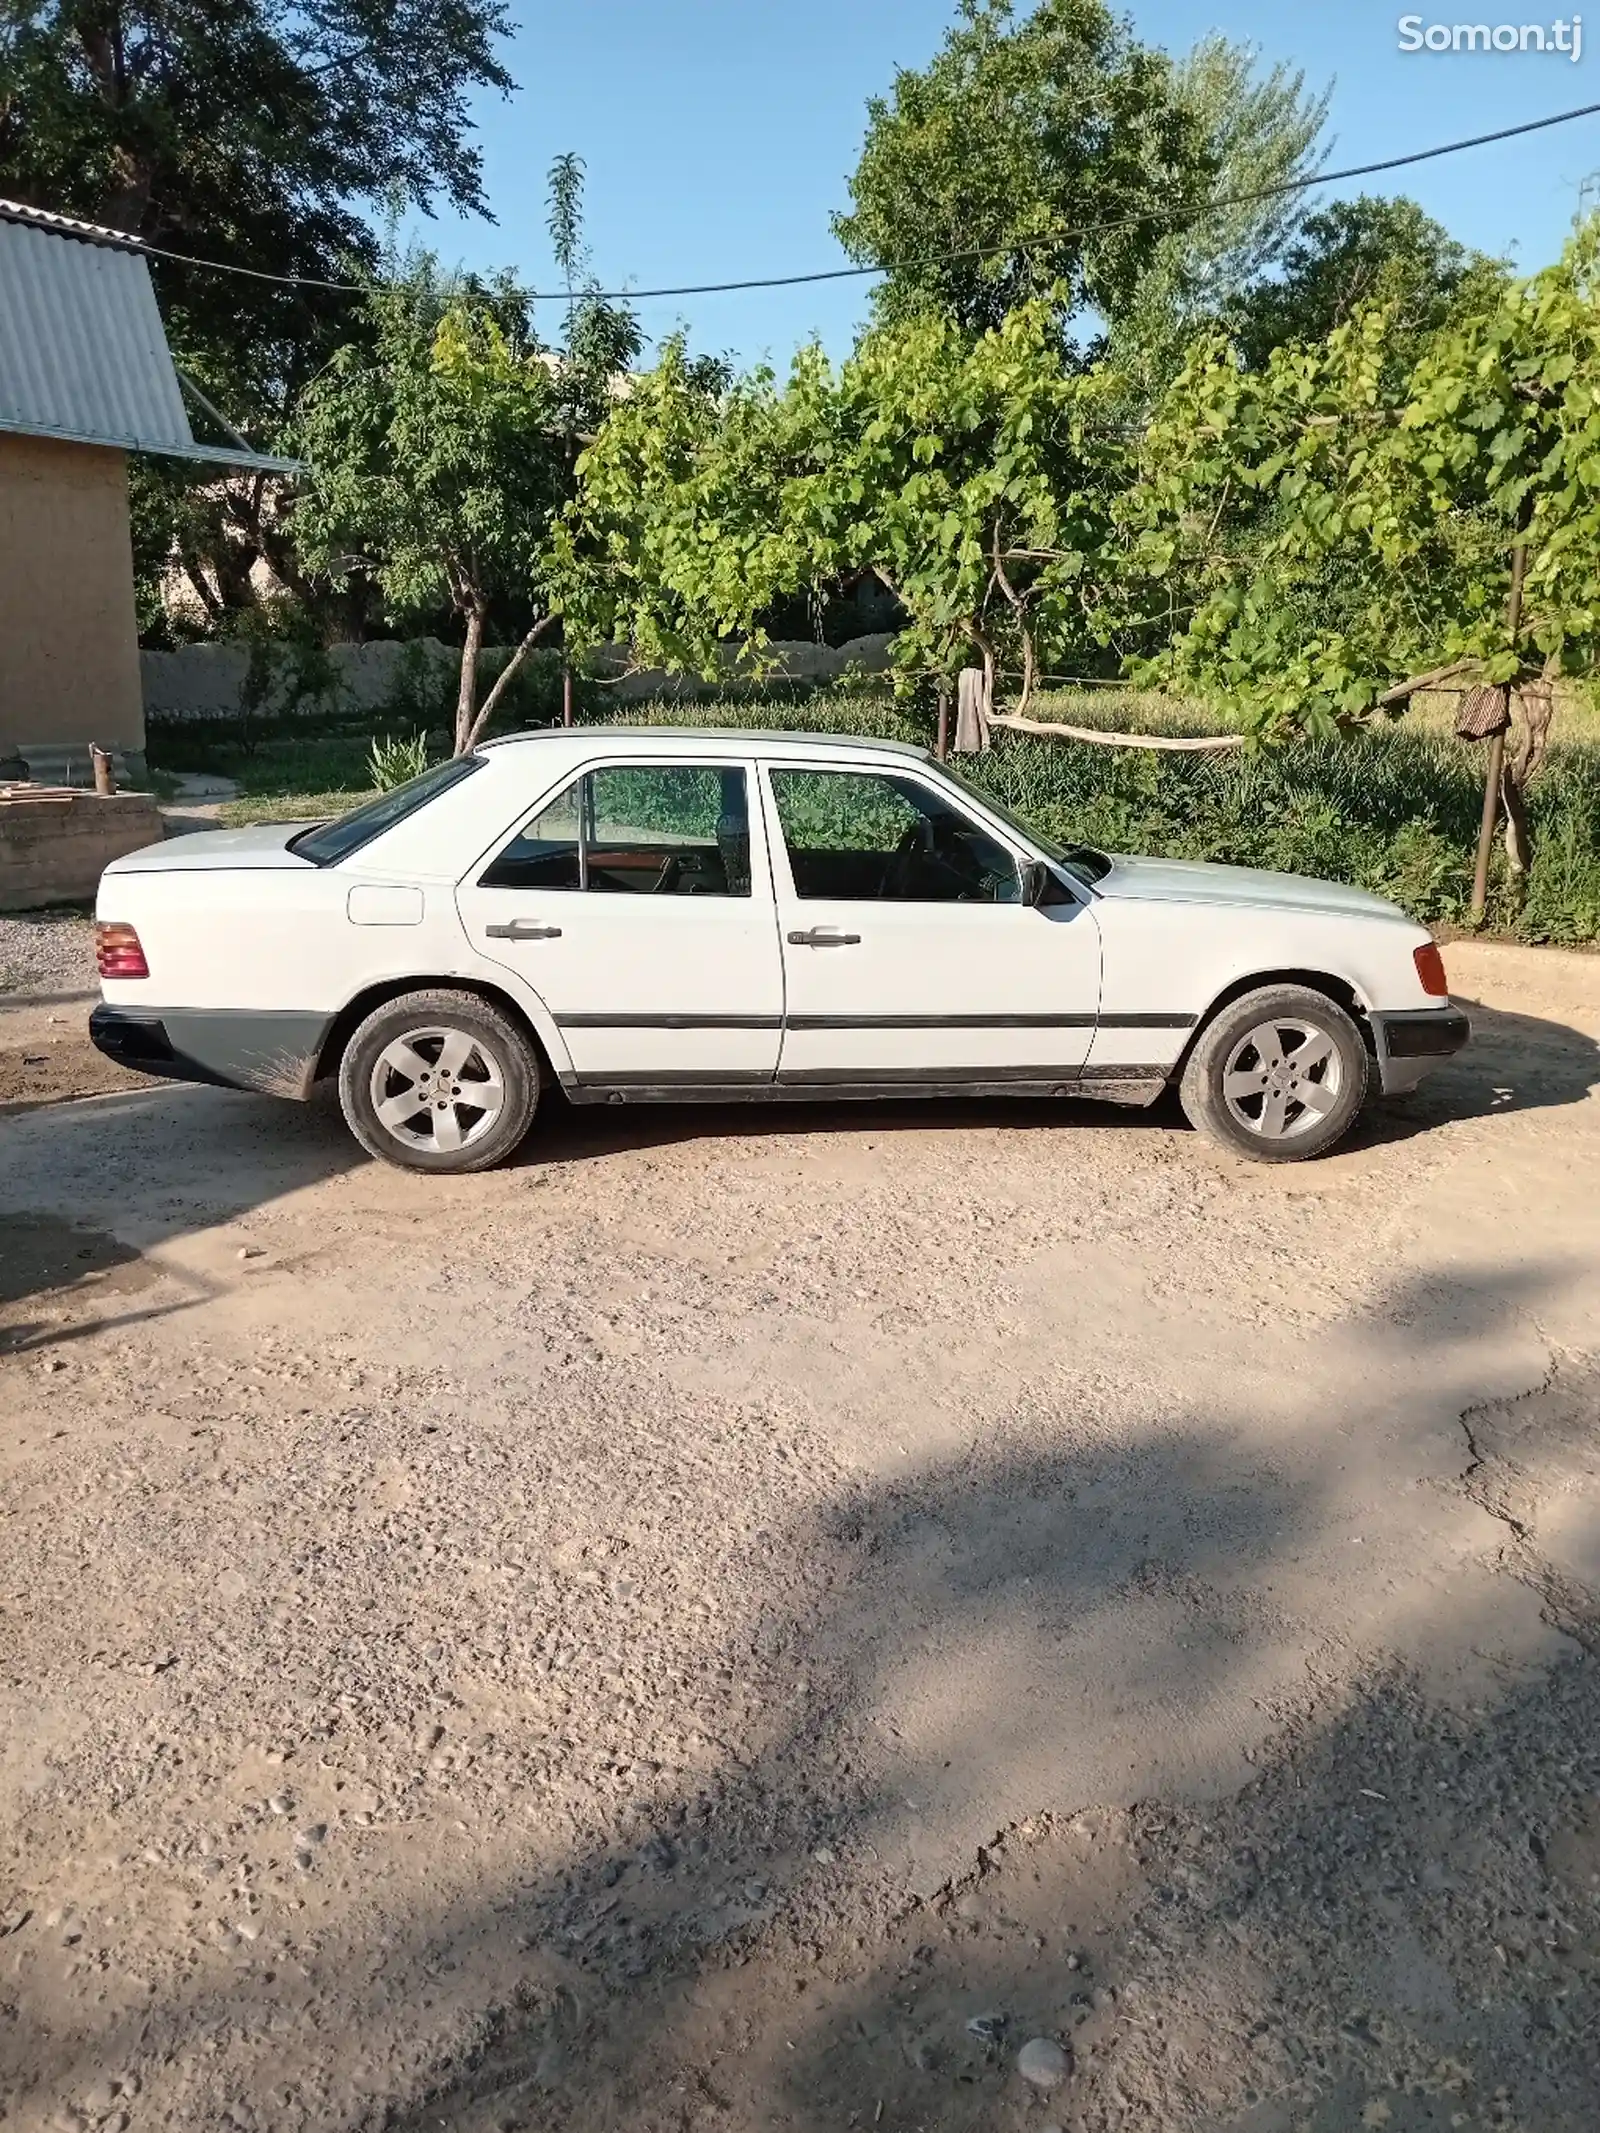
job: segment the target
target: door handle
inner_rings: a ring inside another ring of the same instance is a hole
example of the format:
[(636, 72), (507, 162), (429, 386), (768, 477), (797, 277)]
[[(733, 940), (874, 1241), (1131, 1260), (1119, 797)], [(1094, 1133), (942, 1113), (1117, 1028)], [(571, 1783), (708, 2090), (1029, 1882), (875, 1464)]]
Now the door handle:
[(861, 936), (857, 933), (846, 932), (835, 927), (820, 926), (807, 930), (789, 931), (786, 936), (787, 942), (792, 945), (819, 947), (838, 947), (860, 944)]
[(489, 925), (485, 930), (487, 939), (515, 941), (527, 941), (561, 937), (562, 930), (559, 926), (545, 925), (519, 920), (506, 923)]

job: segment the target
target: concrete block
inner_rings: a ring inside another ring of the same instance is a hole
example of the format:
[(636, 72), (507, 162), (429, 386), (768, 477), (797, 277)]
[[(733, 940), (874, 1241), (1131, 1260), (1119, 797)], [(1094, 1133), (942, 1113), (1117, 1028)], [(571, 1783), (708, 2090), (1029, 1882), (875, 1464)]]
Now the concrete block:
[(56, 904), (93, 902), (102, 869), (115, 858), (161, 840), (163, 829), (156, 801), (152, 795), (133, 793), (104, 797), (71, 789), (0, 785), (0, 912), (34, 909)]

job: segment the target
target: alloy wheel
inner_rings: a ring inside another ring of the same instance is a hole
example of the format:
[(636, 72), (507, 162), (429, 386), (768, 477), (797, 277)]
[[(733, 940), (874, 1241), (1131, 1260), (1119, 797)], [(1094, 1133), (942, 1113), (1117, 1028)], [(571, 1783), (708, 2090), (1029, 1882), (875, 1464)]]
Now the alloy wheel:
[(1286, 1140), (1309, 1131), (1336, 1107), (1343, 1087), (1344, 1070), (1337, 1043), (1327, 1031), (1310, 1022), (1291, 1019), (1266, 1020), (1249, 1030), (1232, 1048), (1223, 1071), (1221, 1092), (1230, 1115), (1243, 1129), (1265, 1140)]
[(373, 1065), (370, 1082), (371, 1109), (382, 1128), (405, 1147), (426, 1153), (455, 1152), (483, 1138), (493, 1127), (506, 1101), (503, 1067), (482, 1039), (455, 1028), (429, 1025), (411, 1030), (385, 1044)]

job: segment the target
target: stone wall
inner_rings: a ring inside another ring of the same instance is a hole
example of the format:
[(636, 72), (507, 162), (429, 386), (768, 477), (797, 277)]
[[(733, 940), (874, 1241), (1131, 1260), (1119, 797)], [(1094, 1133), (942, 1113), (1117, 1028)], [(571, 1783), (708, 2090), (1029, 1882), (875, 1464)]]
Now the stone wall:
[[(852, 639), (837, 647), (806, 641), (787, 641), (770, 643), (767, 656), (776, 662), (775, 679), (822, 682), (839, 679), (848, 670), (877, 674), (888, 669), (894, 638), (892, 633), (881, 633)], [(695, 702), (711, 692), (698, 676), (674, 675), (661, 668), (629, 672), (626, 648), (614, 645), (596, 653), (590, 661), (590, 673), (603, 682), (619, 704), (627, 705), (656, 698)], [(729, 647), (724, 655), (724, 672), (728, 682), (738, 682), (743, 656), (739, 647)]]
[[(267, 715), (348, 715), (381, 709), (403, 698), (408, 690), (421, 694), (444, 691), (459, 668), (459, 652), (436, 640), (425, 638), (403, 643), (387, 640), (336, 646), (316, 655), (310, 674), (290, 650), (273, 657), (271, 682), (256, 709)], [(243, 716), (251, 658), (249, 647), (235, 643), (202, 642), (174, 651), (146, 650), (139, 655), (146, 719), (166, 722)]]
[[(343, 716), (408, 710), (413, 704), (449, 701), (460, 653), (435, 639), (334, 646), (315, 658), (309, 690), (292, 654), (284, 654), (258, 709), (270, 715)], [(226, 643), (201, 643), (172, 652), (146, 651), (140, 655), (145, 714), (153, 723), (243, 716), (250, 657), (247, 647)], [(877, 633), (834, 647), (807, 642), (777, 643), (769, 648), (782, 679), (827, 682), (852, 669), (876, 673), (888, 668), (893, 636)], [(606, 698), (626, 707), (659, 697), (692, 702), (709, 693), (696, 677), (674, 676), (659, 668), (629, 673), (626, 649), (609, 646), (587, 662), (590, 675), (604, 684)], [(724, 665), (729, 682), (738, 681), (741, 660), (738, 648), (730, 647)], [(505, 653), (485, 653), (485, 672), (495, 672)]]

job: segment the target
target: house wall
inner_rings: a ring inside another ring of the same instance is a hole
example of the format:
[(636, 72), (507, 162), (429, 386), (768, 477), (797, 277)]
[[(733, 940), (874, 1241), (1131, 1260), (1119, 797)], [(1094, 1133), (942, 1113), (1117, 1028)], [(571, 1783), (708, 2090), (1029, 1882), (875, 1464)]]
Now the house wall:
[(0, 432), (0, 766), (21, 757), (36, 777), (86, 779), (90, 741), (143, 761), (144, 731), (125, 462), (121, 451)]

